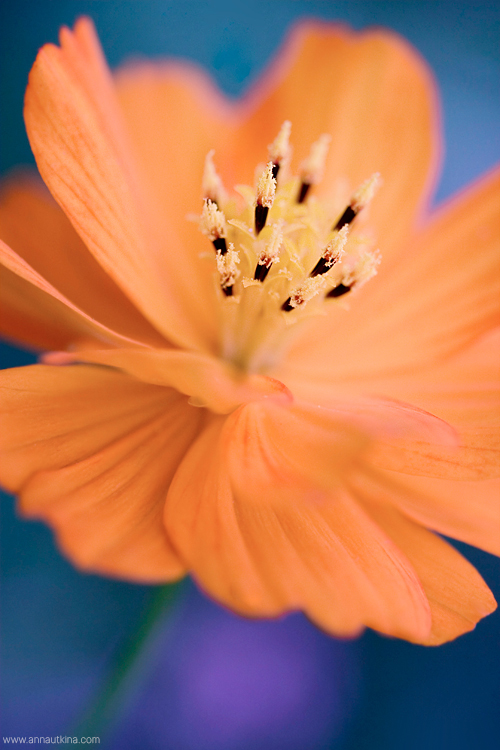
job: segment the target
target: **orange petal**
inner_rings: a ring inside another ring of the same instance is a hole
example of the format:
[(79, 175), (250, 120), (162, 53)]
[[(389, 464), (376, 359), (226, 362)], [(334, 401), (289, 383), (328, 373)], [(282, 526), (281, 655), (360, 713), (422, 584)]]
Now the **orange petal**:
[[(0, 266), (2, 277), (6, 285), (6, 294), (5, 301), (7, 317), (4, 329), (1, 322), (0, 326), (8, 335), (12, 333), (23, 341), (43, 347), (46, 341), (51, 341), (50, 327), (54, 328), (56, 340), (62, 340), (64, 344), (73, 343), (84, 337), (121, 344), (126, 343), (141, 344), (139, 342), (126, 338), (96, 321), (65, 297), (0, 239)], [(15, 316), (19, 310), (28, 327), (24, 335), (20, 321), (16, 321)], [(47, 322), (50, 331), (44, 333), (39, 330), (41, 322)], [(37, 305), (40, 305), (40, 317), (37, 317)]]
[(34, 348), (60, 349), (66, 347), (79, 336), (78, 321), (74, 320), (72, 312), (61, 303), (7, 269), (0, 264), (0, 284), (1, 288), (0, 303), (0, 332), (8, 338)]
[(339, 192), (348, 200), (349, 192), (375, 172), (381, 172), (385, 186), (374, 202), (370, 220), (375, 226), (387, 258), (398, 245), (426, 204), (436, 176), (439, 150), (438, 111), (434, 80), (426, 64), (404, 40), (387, 31), (374, 30), (358, 33), (324, 23), (308, 22), (298, 25), (275, 62), (247, 97), (246, 108), (256, 107), (239, 134), (238, 154), (245, 167), (245, 181), (251, 179), (255, 165), (249, 160), (259, 154), (265, 159), (265, 147), (274, 138), (285, 118), (291, 121), (295, 164), (304, 159), (313, 140), (323, 133), (332, 135), (324, 178), (318, 192), (325, 194)]
[[(251, 404), (233, 413), (224, 423), (220, 418), (213, 421), (187, 454), (174, 479), (167, 500), (165, 519), (173, 543), (203, 586), (219, 600), (247, 615), (274, 615), (290, 609), (303, 609), (314, 621), (335, 634), (356, 634), (365, 624), (400, 637), (424, 638), (430, 630), (429, 607), (414, 573), (396, 547), (347, 495), (339, 484), (341, 473), (348, 471), (360, 446), (347, 434), (343, 444), (333, 429), (327, 451), (320, 422), (315, 436), (315, 415), (276, 406)], [(323, 491), (321, 473), (316, 483), (308, 480), (329, 453), (330, 475), (337, 478), (337, 486), (332, 494)], [(300, 445), (303, 453), (297, 462)]]
[[(165, 249), (171, 254), (177, 252), (183, 256), (176, 261), (189, 272), (189, 282), (205, 305), (213, 304), (214, 288), (212, 277), (205, 263), (198, 262), (200, 254), (212, 250), (210, 241), (201, 234), (197, 225), (186, 218), (189, 214), (200, 214), (202, 206), (202, 180), (205, 158), (209, 150), (215, 149), (217, 164), (220, 158), (230, 161), (231, 144), (237, 129), (235, 107), (217, 89), (205, 72), (185, 63), (169, 62), (160, 64), (148, 63), (133, 64), (119, 70), (116, 77), (116, 89), (121, 109), (140, 164), (152, 187), (165, 224), (174, 228), (179, 241), (179, 251), (173, 246)], [(207, 314), (207, 307), (200, 313)]]
[(453, 425), (457, 431), (460, 445), (459, 450), (433, 446), (432, 450), (421, 451), (417, 459), (408, 458), (408, 466), (399, 470), (424, 475), (459, 480), (483, 479), (498, 476), (500, 468), (500, 328), (482, 337), (458, 355), (413, 375), (374, 381), (373, 389), (388, 392), (417, 404)]
[(193, 348), (207, 348), (209, 338), (214, 332), (213, 317), (206, 313), (209, 300), (200, 300), (191, 284), (189, 267), (178, 261), (183, 251), (172, 227), (161, 223), (148, 199), (146, 190), (137, 172), (116, 99), (112, 81), (91, 22), (82, 18), (76, 25), (74, 34), (67, 29), (61, 31), (61, 48), (48, 44), (41, 50), (31, 72), (25, 103), (25, 120), (29, 138), (42, 177), (92, 254), (151, 323), (171, 341)]
[(456, 481), (424, 477), (402, 475), (397, 473), (386, 473), (385, 486), (386, 500), (393, 503), (418, 523), (447, 536), (460, 540), (489, 552), (500, 556), (500, 478), (480, 481)]
[(149, 324), (93, 258), (66, 217), (39, 180), (30, 175), (25, 174), (13, 178), (3, 186), (0, 203), (0, 237), (28, 264), (42, 277), (75, 305), (90, 316), (106, 326), (132, 339), (155, 345), (166, 345), (165, 339)]
[(216, 413), (230, 413), (242, 403), (255, 400), (268, 399), (288, 402), (292, 400), (291, 394), (281, 382), (268, 377), (255, 374), (245, 375), (231, 367), (228, 363), (207, 355), (176, 350), (115, 349), (94, 350), (90, 347), (73, 352), (52, 352), (44, 356), (44, 362), (51, 364), (66, 364), (84, 361), (118, 368), (146, 383), (174, 388), (178, 391), (191, 397), (189, 402), (198, 407), (205, 407)]
[[(296, 344), (286, 365), (291, 374), (319, 384), (327, 382), (344, 383), (363, 391), (377, 377), (413, 372), (458, 351), (498, 323), (500, 316), (500, 225), (498, 221), (498, 199), (500, 187), (500, 169), (483, 179), (440, 211), (383, 278), (375, 277), (352, 301), (350, 310), (338, 308), (323, 321), (315, 321)], [(275, 375), (287, 382), (285, 367)]]
[(187, 407), (184, 398), (170, 394), (169, 403), (165, 403), (161, 413), (85, 459), (56, 470), (37, 472), (22, 488), (20, 510), (28, 516), (44, 519), (55, 528), (61, 548), (72, 560), (85, 569), (151, 583), (179, 577), (185, 571), (168, 539), (163, 523), (163, 511), (168, 488), (177, 467), (198, 429), (200, 413)]
[(144, 384), (127, 376), (108, 369), (83, 365), (64, 367), (33, 366), (1, 371), (0, 376), (0, 387), (2, 391), (2, 432), (0, 438), (1, 461), (0, 480), (9, 491), (18, 491), (33, 474), (42, 470), (58, 469), (89, 457), (114, 441), (160, 414), (179, 396), (171, 390)]
[(318, 414), (324, 413), (353, 429), (357, 428), (370, 438), (370, 446), (365, 458), (376, 466), (391, 470), (405, 472), (411, 474), (424, 474), (430, 471), (429, 466), (436, 465), (443, 471), (449, 470), (448, 465), (458, 466), (462, 452), (459, 446), (459, 437), (453, 426), (437, 416), (410, 404), (386, 398), (361, 398), (347, 392), (342, 399), (334, 387), (317, 388), (314, 384), (291, 381), (293, 395), (297, 397), (297, 404), (306, 403), (300, 399), (308, 397), (310, 404), (314, 404)]
[(410, 521), (394, 509), (386, 506), (364, 503), (370, 515), (407, 556), (418, 575), (430, 604), (432, 617), (432, 629), (430, 635), (422, 639), (418, 638), (414, 641), (427, 645), (436, 645), (452, 640), (473, 629), (478, 621), (496, 609), (496, 602), (491, 592), (475, 568), (452, 547), (443, 540)]

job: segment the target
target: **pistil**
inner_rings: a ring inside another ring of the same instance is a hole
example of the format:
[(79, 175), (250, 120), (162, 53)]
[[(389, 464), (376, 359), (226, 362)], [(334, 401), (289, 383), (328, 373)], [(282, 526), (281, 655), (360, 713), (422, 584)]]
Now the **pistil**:
[(219, 208), (225, 197), (225, 192), (222, 181), (216, 170), (213, 159), (215, 151), (212, 149), (206, 156), (202, 181), (202, 189), (204, 198), (208, 199)]
[(255, 208), (255, 215), (254, 219), (255, 225), (255, 234), (259, 235), (266, 223), (269, 210), (273, 204), (275, 196), (277, 184), (275, 177), (273, 175), (273, 162), (269, 162), (258, 181)]
[(332, 267), (335, 264), (339, 262), (343, 255), (348, 236), (348, 226), (344, 226), (334, 237), (328, 244), (323, 252), (322, 256), (313, 269), (310, 274), (311, 277), (327, 273)]
[(272, 163), (272, 177), (276, 180), (281, 166), (285, 161), (289, 159), (290, 153), (290, 149), (289, 140), (291, 132), (291, 121), (285, 121), (282, 126), (275, 140), (268, 147), (269, 157)]
[(352, 196), (350, 203), (346, 208), (332, 229), (339, 231), (345, 226), (350, 224), (360, 212), (364, 208), (369, 204), (375, 195), (381, 183), (380, 173), (375, 173), (356, 190)]
[(234, 284), (240, 273), (237, 267), (240, 261), (239, 254), (235, 249), (233, 244), (229, 242), (229, 247), (225, 254), (218, 250), (216, 256), (217, 269), (220, 276), (220, 285), (223, 292), (226, 296), (232, 296)]
[(380, 255), (376, 252), (365, 250), (359, 256), (356, 261), (351, 267), (346, 269), (337, 285), (326, 294), (326, 298), (336, 298), (344, 295), (355, 288), (359, 289), (368, 281), (377, 274), (377, 269), (380, 262)]
[(281, 247), (283, 240), (283, 221), (281, 220), (272, 227), (272, 234), (270, 240), (260, 252), (254, 274), (254, 279), (263, 282), (267, 276), (273, 264), (279, 262), (279, 256)]
[(331, 138), (328, 134), (323, 134), (317, 141), (312, 144), (308, 157), (304, 160), (300, 166), (299, 172), (301, 179), (301, 183), (297, 200), (299, 204), (304, 202), (312, 185), (319, 183), (323, 177), (326, 159)]
[(322, 291), (326, 284), (326, 280), (320, 276), (310, 277), (307, 279), (296, 289), (291, 294), (281, 307), (283, 311), (288, 312), (294, 309), (302, 306)]
[(205, 199), (200, 224), (200, 229), (212, 242), (216, 251), (220, 251), (223, 255), (227, 252), (226, 237), (227, 233), (225, 216), (223, 212), (219, 210), (216, 203), (209, 198)]

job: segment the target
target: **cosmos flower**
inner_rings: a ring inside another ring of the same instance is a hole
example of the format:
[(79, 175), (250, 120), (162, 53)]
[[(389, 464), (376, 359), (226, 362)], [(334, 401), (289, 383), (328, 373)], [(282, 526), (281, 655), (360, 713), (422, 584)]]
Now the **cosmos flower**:
[(134, 64), (110, 76), (90, 20), (83, 19), (38, 53), (26, 93), (25, 122), (39, 170), (56, 203), (30, 178), (16, 178), (5, 189), (0, 211), (4, 334), (43, 352), (41, 364), (1, 372), (3, 418), (1, 482), (18, 496), (22, 514), (46, 520), (55, 530), (62, 550), (81, 568), (143, 582), (167, 582), (190, 573), (210, 596), (243, 615), (273, 617), (297, 608), (333, 635), (352, 636), (365, 626), (419, 643), (438, 644), (466, 632), (496, 607), (493, 597), (476, 570), (441, 535), (453, 537), (496, 554), (500, 553), (498, 461), (499, 230), (496, 216), (499, 174), (493, 172), (431, 217), (426, 210), (436, 176), (439, 148), (437, 107), (432, 78), (422, 60), (398, 36), (379, 30), (357, 34), (336, 26), (309, 23), (298, 26), (260, 82), (239, 102), (225, 100), (206, 76), (186, 63)]

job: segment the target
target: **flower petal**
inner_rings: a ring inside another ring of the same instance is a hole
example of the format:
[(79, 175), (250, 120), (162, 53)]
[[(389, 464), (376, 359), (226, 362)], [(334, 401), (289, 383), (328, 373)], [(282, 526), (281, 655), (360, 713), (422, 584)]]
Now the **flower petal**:
[(385, 476), (385, 485), (386, 500), (394, 504), (419, 524), (443, 534), (500, 556), (500, 478), (480, 481), (456, 481), (425, 477), (410, 476), (387, 472)]
[(8, 338), (34, 348), (63, 349), (82, 333), (78, 329), (78, 322), (74, 318), (72, 311), (67, 309), (63, 304), (7, 269), (0, 264), (0, 284), (1, 288), (0, 303), (0, 332)]
[(20, 508), (25, 515), (46, 520), (57, 532), (59, 542), (64, 552), (81, 567), (98, 572), (151, 583), (176, 578), (185, 572), (168, 539), (163, 523), (163, 512), (167, 491), (176, 469), (187, 448), (195, 436), (199, 420), (186, 405), (185, 399), (173, 396), (161, 415), (140, 426), (89, 457), (58, 470), (37, 472), (25, 485), (21, 493)]
[(364, 506), (375, 521), (407, 556), (418, 575), (430, 604), (432, 617), (432, 629), (430, 635), (415, 641), (427, 645), (437, 645), (453, 639), (473, 629), (478, 621), (496, 609), (496, 602), (491, 592), (475, 568), (452, 547), (437, 536), (409, 520), (395, 509), (368, 501)]
[(0, 380), (3, 393), (3, 418), (1, 480), (8, 489), (20, 492), (20, 509), (25, 515), (46, 520), (55, 529), (63, 550), (79, 567), (141, 581), (158, 582), (178, 577), (184, 570), (167, 537), (162, 518), (167, 490), (177, 466), (199, 429), (202, 412), (188, 406), (184, 397), (169, 389), (147, 386), (128, 377), (105, 369), (84, 366), (55, 368), (36, 366), (2, 372)]
[(165, 339), (150, 325), (94, 259), (74, 230), (64, 213), (53, 200), (40, 181), (27, 174), (14, 177), (3, 186), (0, 202), (0, 237), (28, 264), (42, 277), (75, 305), (97, 321), (129, 338), (154, 345), (166, 345)]
[(171, 341), (193, 348), (207, 348), (214, 333), (213, 318), (203, 308), (205, 300), (200, 300), (190, 282), (190, 268), (179, 262), (180, 245), (172, 227), (163, 225), (148, 198), (147, 192), (138, 174), (117, 103), (112, 81), (91, 22), (82, 18), (76, 25), (74, 34), (67, 29), (61, 31), (61, 49), (49, 44), (41, 50), (31, 72), (25, 103), (25, 121), (32, 148), (42, 177), (92, 254), (151, 323)]
[[(0, 272), (6, 285), (6, 308), (7, 318), (4, 329), (2, 321), (0, 327), (8, 334), (19, 335), (20, 340), (44, 347), (46, 341), (52, 341), (50, 327), (54, 328), (56, 341), (62, 340), (65, 344), (74, 343), (83, 338), (116, 343), (140, 344), (140, 342), (128, 339), (99, 323), (74, 305), (0, 239)], [(15, 316), (19, 311), (29, 327), (24, 335), (20, 321), (16, 321)], [(49, 326), (49, 331), (45, 332), (40, 331), (40, 324), (46, 321)], [(40, 315), (37, 319), (37, 305), (40, 305)]]
[[(500, 169), (483, 179), (440, 211), (383, 278), (376, 278), (352, 300), (352, 310), (339, 308), (322, 321), (314, 322), (296, 343), (285, 366), (293, 375), (319, 384), (326, 382), (345, 383), (362, 390), (377, 377), (414, 372), (457, 352), (498, 323), (500, 316), (500, 227), (498, 220), (498, 199), (500, 187)], [(286, 380), (286, 373), (279, 371), (275, 376)]]
[(453, 467), (459, 466), (463, 451), (460, 447), (460, 438), (453, 426), (439, 417), (412, 404), (381, 397), (373, 398), (355, 396), (350, 392), (343, 393), (330, 385), (320, 388), (313, 384), (297, 380), (288, 381), (298, 404), (308, 402), (316, 405), (318, 412), (322, 410), (347, 424), (364, 432), (370, 439), (370, 447), (366, 457), (373, 465), (386, 469), (419, 475), (439, 471), (453, 472)]
[(249, 156), (260, 152), (265, 159), (264, 146), (274, 138), (285, 118), (291, 121), (294, 156), (298, 163), (306, 157), (312, 141), (324, 132), (332, 136), (324, 178), (318, 193), (335, 193), (348, 202), (350, 192), (375, 172), (381, 172), (385, 185), (374, 203), (370, 220), (375, 226), (387, 258), (403, 239), (427, 202), (437, 174), (439, 150), (438, 109), (434, 80), (425, 62), (403, 39), (387, 31), (373, 30), (357, 33), (338, 26), (307, 21), (297, 26), (274, 64), (250, 93), (244, 106), (256, 108), (240, 132), (239, 155), (246, 168), (246, 182), (253, 174), (254, 165), (249, 163)]
[(85, 362), (104, 365), (118, 368), (146, 383), (174, 388), (178, 391), (191, 397), (189, 402), (198, 407), (205, 407), (216, 413), (230, 413), (242, 403), (249, 401), (271, 398), (275, 400), (288, 402), (292, 400), (291, 394), (281, 382), (268, 377), (255, 374), (245, 375), (219, 359), (203, 354), (174, 350), (112, 348), (100, 350), (90, 348), (73, 352), (52, 352), (44, 356), (44, 362), (51, 364), (66, 364), (78, 362)]
[(9, 491), (18, 491), (33, 474), (42, 470), (58, 469), (86, 458), (163, 412), (177, 395), (168, 389), (147, 385), (127, 376), (105, 368), (82, 365), (67, 367), (33, 366), (5, 370), (0, 373), (0, 386), (2, 393), (2, 432), (0, 438), (1, 461), (0, 480)]
[(407, 467), (399, 470), (422, 475), (459, 480), (484, 479), (500, 475), (500, 329), (496, 329), (483, 337), (459, 354), (439, 364), (412, 375), (375, 381), (373, 387), (409, 400), (450, 423), (457, 429), (460, 445), (459, 450), (435, 446), (430, 450), (422, 451), (416, 460), (409, 458)]
[[(290, 609), (303, 609), (313, 620), (331, 632), (347, 636), (358, 632), (364, 624), (397, 636), (425, 639), (431, 626), (428, 605), (413, 570), (395, 546), (344, 491), (339, 480), (352, 465), (361, 445), (353, 434), (332, 431), (330, 444), (325, 447), (325, 424), (314, 411), (287, 409), (278, 406), (251, 404), (233, 413), (224, 423), (220, 418), (213, 421), (187, 454), (174, 479), (166, 502), (165, 521), (173, 542), (201, 585), (219, 600), (245, 614), (271, 616)], [(337, 480), (331, 493), (325, 492), (322, 483), (327, 472)]]
[(197, 69), (191, 64), (171, 61), (158, 64), (142, 62), (128, 65), (118, 71), (116, 77), (116, 89), (119, 102), (139, 163), (152, 187), (165, 224), (175, 229), (182, 255), (182, 265), (190, 270), (187, 279), (205, 305), (204, 315), (214, 303), (214, 283), (206, 263), (200, 263), (200, 255), (212, 250), (210, 241), (200, 233), (197, 223), (188, 220), (188, 216), (202, 213), (202, 180), (205, 158), (210, 149), (216, 149), (216, 160), (230, 161), (231, 146), (238, 125), (235, 107), (217, 89), (205, 72)]

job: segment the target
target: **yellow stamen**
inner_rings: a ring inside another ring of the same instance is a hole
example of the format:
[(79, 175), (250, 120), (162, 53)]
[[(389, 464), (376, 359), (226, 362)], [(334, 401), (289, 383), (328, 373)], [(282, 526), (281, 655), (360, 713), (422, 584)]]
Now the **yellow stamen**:
[(263, 265), (269, 268), (272, 264), (279, 263), (279, 256), (283, 240), (283, 221), (281, 220), (272, 226), (272, 232), (271, 237), (265, 247), (260, 250), (258, 258), (258, 264)]
[(345, 246), (347, 242), (349, 229), (347, 225), (340, 229), (337, 233), (330, 241), (323, 252), (322, 256), (328, 265), (332, 265), (339, 262), (345, 251)]
[(296, 308), (302, 306), (311, 299), (320, 293), (325, 287), (327, 283), (326, 278), (320, 275), (306, 279), (298, 288), (294, 290), (287, 301), (289, 308)]
[(291, 132), (291, 122), (287, 120), (282, 125), (278, 134), (273, 143), (268, 146), (269, 159), (270, 158), (274, 165), (280, 165), (282, 161), (288, 158), (290, 153), (290, 149), (289, 140)]
[(233, 244), (229, 243), (227, 252), (223, 254), (220, 250), (217, 251), (216, 258), (217, 269), (220, 276), (220, 284), (222, 289), (226, 289), (233, 286), (240, 274), (240, 272), (237, 267), (240, 262), (239, 253), (235, 249)]
[(226, 237), (226, 223), (224, 213), (218, 209), (217, 204), (210, 199), (205, 199), (200, 222), (200, 228), (203, 234), (207, 236), (210, 240), (214, 241), (218, 239)]
[(359, 288), (377, 274), (379, 265), (381, 261), (380, 255), (377, 251), (373, 251), (365, 249), (361, 253), (354, 266), (342, 282), (352, 288)]
[(319, 183), (323, 177), (326, 159), (331, 139), (329, 134), (323, 134), (317, 141), (311, 145), (309, 156), (301, 163), (299, 171), (302, 182), (308, 185), (314, 185)]
[(371, 202), (379, 188), (382, 182), (381, 178), (379, 173), (374, 173), (353, 193), (350, 204), (355, 213), (357, 214)]
[(308, 189), (322, 177), (330, 137), (322, 136), (312, 147), (308, 159), (302, 164), (299, 175), (290, 175), (290, 123), (286, 120), (269, 149), (269, 162), (258, 174), (256, 190), (248, 186), (237, 186), (235, 197), (225, 196), (223, 202), (218, 203), (223, 188), (214, 166), (212, 151), (206, 157), (203, 187), (206, 196), (199, 225), (201, 230), (213, 243), (215, 250), (213, 261), (220, 293), (220, 356), (245, 372), (272, 372), (300, 329), (329, 306), (338, 304), (337, 299), (366, 283), (377, 271), (379, 257), (374, 251), (370, 231), (361, 235), (353, 219), (371, 200), (380, 182), (379, 174), (374, 175), (353, 192), (350, 204), (340, 206), (332, 185), (329, 204), (319, 199), (305, 201)]
[(261, 175), (258, 182), (257, 189), (256, 204), (267, 208), (271, 208), (273, 204), (275, 196), (277, 184), (276, 180), (273, 176), (273, 163), (269, 162)]

